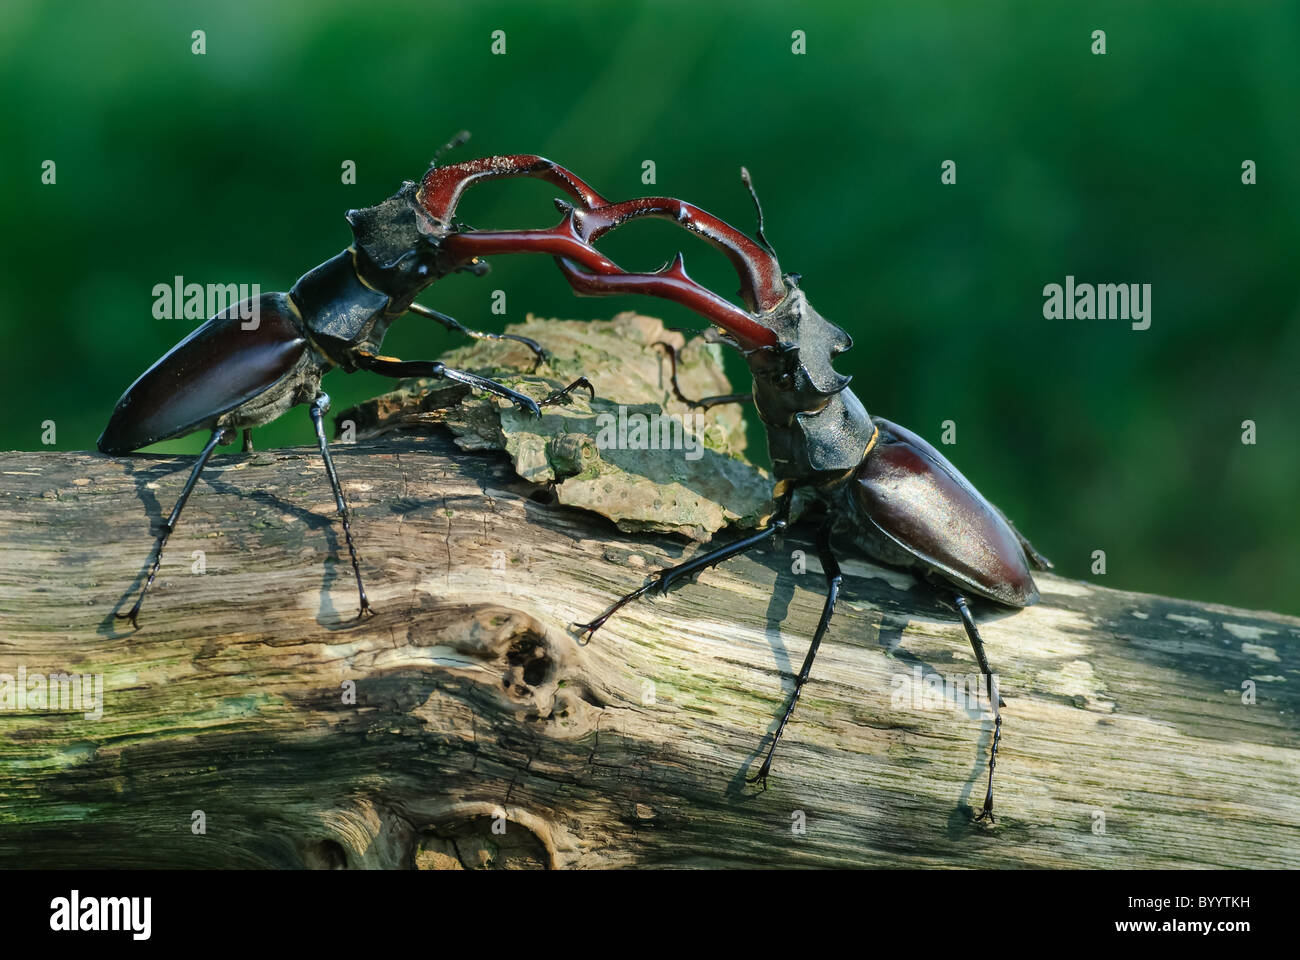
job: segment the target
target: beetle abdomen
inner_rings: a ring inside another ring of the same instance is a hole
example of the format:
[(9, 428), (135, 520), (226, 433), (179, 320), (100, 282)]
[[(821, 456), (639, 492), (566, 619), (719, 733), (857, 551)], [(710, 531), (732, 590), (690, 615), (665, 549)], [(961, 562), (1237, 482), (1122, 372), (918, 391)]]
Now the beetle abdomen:
[(1011, 606), (1022, 607), (1035, 603), (1039, 595), (1017, 535), (999, 513), (938, 450), (911, 431), (875, 416), (880, 435), (851, 482), (852, 497), (878, 532), (911, 556), (921, 565), (978, 594)]
[(214, 424), (218, 417), (267, 391), (300, 363), (310, 348), (284, 294), (263, 294), (257, 302), (255, 329), (242, 329), (254, 321), (242, 319), (240, 305), (228, 309), (200, 326), (146, 371), (123, 394), (97, 444), (101, 453), (122, 454)]

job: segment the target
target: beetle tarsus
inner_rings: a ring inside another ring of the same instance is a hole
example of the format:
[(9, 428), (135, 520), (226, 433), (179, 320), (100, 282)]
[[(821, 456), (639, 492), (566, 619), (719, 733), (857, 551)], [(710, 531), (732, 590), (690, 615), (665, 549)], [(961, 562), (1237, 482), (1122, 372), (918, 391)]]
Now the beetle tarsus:
[(578, 631), (581, 640), (584, 644), (590, 641), (598, 630), (619, 610), (624, 606), (660, 586), (660, 579), (665, 571), (660, 571), (650, 582), (635, 590), (621, 597), (608, 607), (600, 616), (589, 622), (572, 624), (571, 628)]
[[(1002, 723), (1000, 712), (995, 710), (995, 721), (993, 742), (991, 748), (987, 791), (982, 811), (975, 819), (977, 823), (987, 816), (990, 823), (996, 822), (993, 812), (993, 778), (996, 761)], [(1001, 704), (1001, 698), (998, 696), (998, 703)]]
[(587, 389), (590, 394), (590, 399), (595, 400), (595, 391), (593, 386), (585, 376), (577, 379), (565, 387), (553, 392), (539, 404), (543, 406), (569, 402), (571, 393), (576, 389)]
[(990, 760), (989, 781), (983, 808), (980, 814), (974, 818), (974, 822), (979, 822), (987, 818), (991, 824), (997, 823), (993, 813), (993, 804), (992, 785), (993, 771), (995, 766), (997, 746), (1000, 735), (1001, 719), (999, 715), (995, 721), (995, 729), (993, 746)]
[(502, 398), (513, 404), (520, 412), (540, 419), (542, 415), (539, 403), (528, 396), (490, 379), (465, 371), (449, 368), (440, 362), (430, 365), (430, 376), (449, 379), (460, 382), (479, 390)]

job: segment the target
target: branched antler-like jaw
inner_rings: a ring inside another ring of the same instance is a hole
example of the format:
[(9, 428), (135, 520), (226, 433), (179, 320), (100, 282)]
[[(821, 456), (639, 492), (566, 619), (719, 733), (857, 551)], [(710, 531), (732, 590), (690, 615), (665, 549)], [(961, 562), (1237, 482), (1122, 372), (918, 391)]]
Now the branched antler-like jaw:
[[(831, 359), (851, 346), (849, 335), (817, 314), (800, 289), (783, 275), (775, 254), (716, 216), (676, 198), (653, 197), (610, 203), (568, 171), (535, 156), (487, 159), (431, 170), (420, 192), (422, 205), (439, 223), (448, 224), (458, 199), (469, 184), (490, 177), (513, 175), (539, 176), (563, 187), (578, 203), (555, 201), (563, 217), (558, 225), (546, 229), (511, 231), (459, 231), (447, 233), (440, 241), (441, 251), (453, 262), (501, 253), (542, 252), (554, 255), (568, 282), (579, 295), (648, 294), (677, 302), (696, 312), (721, 329), (749, 359), (760, 390), (771, 394), (767, 407), (780, 416), (820, 409), (829, 397), (847, 387), (849, 379), (833, 370)], [(741, 308), (689, 278), (681, 253), (659, 270), (646, 273), (627, 272), (594, 248), (593, 243), (610, 231), (642, 217), (670, 220), (719, 249), (732, 262), (740, 281)]]
[[(612, 204), (570, 171), (536, 154), (484, 158), (430, 169), (413, 198), (424, 216), (422, 228), (439, 247), (441, 273), (493, 254), (529, 252), (552, 254), (574, 290), (581, 295), (649, 294), (683, 304), (719, 327), (750, 358), (756, 376), (769, 381), (792, 403), (811, 410), (848, 385), (849, 379), (833, 371), (831, 359), (852, 345), (846, 333), (820, 316), (808, 303), (805, 295), (784, 276), (774, 253), (719, 218), (694, 205), (672, 197), (644, 197)], [(719, 249), (737, 270), (742, 308), (695, 282), (687, 273), (681, 253), (656, 272), (627, 272), (592, 246), (603, 235), (634, 220), (645, 217), (670, 220)], [(468, 188), (485, 180), (521, 176), (539, 178), (562, 188), (574, 202), (556, 201), (563, 218), (553, 228), (506, 231), (456, 230), (452, 224), (456, 208)]]
[[(705, 211), (674, 198), (644, 198), (611, 204), (569, 171), (543, 158), (526, 155), (485, 159), (431, 170), (419, 190), (418, 201), (438, 226), (438, 242), (448, 266), (491, 254), (529, 252), (552, 253), (577, 293), (590, 296), (644, 293), (676, 301), (703, 315), (727, 332), (744, 351), (776, 346), (779, 337), (755, 318), (780, 304), (788, 292), (775, 258), (751, 239)], [(605, 233), (640, 216), (670, 219), (727, 254), (741, 279), (740, 296), (749, 309), (741, 309), (688, 277), (681, 255), (658, 271), (637, 274), (625, 271), (591, 245)], [(455, 208), (465, 189), (478, 181), (503, 176), (534, 176), (558, 185), (578, 203), (556, 202), (564, 217), (558, 225), (547, 229), (511, 231), (456, 231), (451, 227)]]
[[(865, 409), (847, 388), (850, 378), (834, 371), (832, 359), (852, 346), (848, 335), (813, 309), (793, 278), (783, 275), (774, 252), (706, 211), (675, 198), (655, 197), (610, 203), (566, 169), (535, 155), (487, 158), (429, 170), (414, 199), (428, 219), (424, 229), (439, 253), (439, 269), (447, 273), (486, 256), (502, 253), (546, 253), (554, 256), (568, 282), (579, 295), (649, 294), (683, 304), (714, 324), (746, 357), (755, 378), (755, 399), (767, 430), (777, 476), (806, 478), (814, 474), (846, 470), (862, 456), (873, 428)], [(592, 245), (607, 232), (640, 217), (669, 219), (724, 252), (738, 273), (743, 309), (689, 278), (681, 253), (656, 272), (626, 272)], [(537, 177), (560, 187), (576, 202), (556, 201), (563, 217), (553, 228), (511, 231), (458, 230), (452, 219), (465, 189), (481, 180), (515, 176)]]
[[(760, 319), (782, 304), (789, 292), (775, 257), (746, 235), (698, 207), (673, 198), (643, 198), (612, 204), (570, 171), (538, 155), (513, 155), (484, 158), (430, 169), (412, 198), (424, 218), (421, 228), (442, 254), (438, 272), (446, 273), (493, 253), (544, 252), (553, 254), (576, 291), (585, 296), (646, 293), (679, 302), (709, 318), (731, 336), (744, 351), (776, 346), (780, 337)], [(740, 296), (747, 309), (741, 309), (691, 280), (680, 256), (660, 270), (650, 273), (628, 273), (595, 250), (592, 243), (607, 232), (640, 216), (669, 219), (715, 246), (730, 259), (740, 278)], [(577, 203), (557, 202), (564, 216), (561, 223), (550, 229), (513, 231), (459, 231), (453, 225), (455, 211), (466, 190), (481, 181), (510, 177), (533, 177), (557, 185)]]
[(593, 242), (615, 228), (642, 217), (666, 219), (697, 235), (726, 255), (736, 270), (740, 280), (739, 295), (750, 313), (758, 315), (774, 309), (786, 295), (786, 286), (775, 257), (744, 234), (715, 216), (689, 203), (674, 198), (650, 197), (604, 205), (580, 212), (579, 229), (584, 241)]
[[(834, 371), (833, 359), (851, 347), (852, 340), (845, 331), (823, 318), (808, 302), (795, 277), (783, 275), (774, 252), (702, 209), (674, 198), (643, 198), (584, 210), (561, 204), (566, 219), (552, 232), (576, 252), (558, 261), (570, 284), (581, 294), (649, 293), (686, 305), (720, 328), (745, 355), (754, 377), (756, 406), (768, 430), (769, 446), (777, 476), (798, 478), (843, 473), (860, 463), (874, 429), (869, 414), (848, 388), (851, 378)], [(670, 219), (725, 252), (740, 276), (740, 297), (749, 310), (743, 310), (688, 278), (681, 254), (659, 271), (638, 274), (621, 271), (591, 247), (592, 242), (612, 229), (644, 215)]]

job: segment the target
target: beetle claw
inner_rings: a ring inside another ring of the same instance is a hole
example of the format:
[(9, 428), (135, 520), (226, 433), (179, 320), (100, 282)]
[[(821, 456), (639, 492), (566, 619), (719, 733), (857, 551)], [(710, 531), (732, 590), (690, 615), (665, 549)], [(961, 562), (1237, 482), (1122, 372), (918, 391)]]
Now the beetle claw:
[(536, 419), (541, 419), (542, 412), (538, 403), (530, 398), (519, 395), (511, 399), (511, 401), (521, 413), (531, 413)]
[(584, 376), (578, 378), (567, 386), (554, 391), (545, 399), (540, 402), (542, 406), (551, 405), (559, 403), (569, 403), (572, 391), (579, 389), (588, 389), (591, 400), (595, 399), (594, 385)]

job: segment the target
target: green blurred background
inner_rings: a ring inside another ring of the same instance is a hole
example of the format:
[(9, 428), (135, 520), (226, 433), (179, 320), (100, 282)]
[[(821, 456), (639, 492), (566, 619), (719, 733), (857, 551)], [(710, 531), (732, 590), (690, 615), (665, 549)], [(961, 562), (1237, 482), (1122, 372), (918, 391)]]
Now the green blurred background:
[[(512, 151), (549, 154), (613, 198), (660, 192), (684, 197), (748, 229), (754, 218), (736, 170), (747, 163), (765, 202), (769, 237), (819, 309), (857, 338), (840, 365), (869, 409), (938, 441), (942, 420), (956, 420), (958, 444), (943, 451), (1068, 574), (1120, 587), (1300, 613), (1294, 586), (1300, 573), (1296, 380), (1300, 362), (1300, 69), (1300, 5), (1292, 3), (721, 3), (6, 3), (0, 9), (5, 241), (0, 330), (5, 353), (0, 449), (41, 449), (41, 421), (56, 421), (58, 450), (90, 449), (124, 387), (196, 324), (152, 318), (152, 287), (181, 273), (189, 282), (253, 282), (278, 291), (349, 243), (344, 210), (378, 202), (424, 171), (435, 147), (466, 126), (475, 136), (453, 159)], [(499, 257), (489, 278), (449, 277), (421, 299), (469, 323), (494, 330), (526, 314), (601, 318), (628, 307), (698, 326), (692, 314), (659, 300), (576, 300), (549, 260)], [(1143, 333), (1118, 320), (1044, 320), (1042, 288), (1070, 274), (1080, 281), (1152, 283), (1153, 324)], [(726, 260), (669, 224), (640, 223), (602, 245), (628, 268), (654, 268), (680, 247), (694, 276), (725, 294), (736, 288)], [(476, 228), (552, 225), (551, 187), (517, 181), (472, 190), (460, 212)], [(437, 356), (457, 341), (413, 319), (394, 328), (384, 350), (411, 358)], [(325, 382), (337, 409), (390, 388), (380, 377), (332, 373)], [(312, 443), (309, 419), (296, 411), (258, 434), (259, 447)], [(491, 290), (507, 291), (509, 315), (489, 314)], [(1108, 575), (1091, 577), (1091, 552), (1106, 550)], [(957, 185), (940, 184), (942, 161), (957, 161)], [(57, 185), (41, 185), (41, 162), (57, 161)], [(1091, 55), (1092, 30), (1106, 30), (1107, 55)], [(1240, 183), (1245, 159), (1258, 163), (1258, 186)], [(1240, 443), (1244, 419), (1257, 421), (1258, 444)], [(357, 162), (357, 185), (340, 183), (342, 161)], [(191, 54), (192, 30), (206, 30), (206, 55)], [(792, 30), (806, 31), (807, 54), (791, 54)], [(197, 452), (197, 435), (157, 449)], [(495, 29), (506, 31), (507, 54), (490, 54)], [(657, 184), (641, 183), (643, 160), (656, 161)]]

